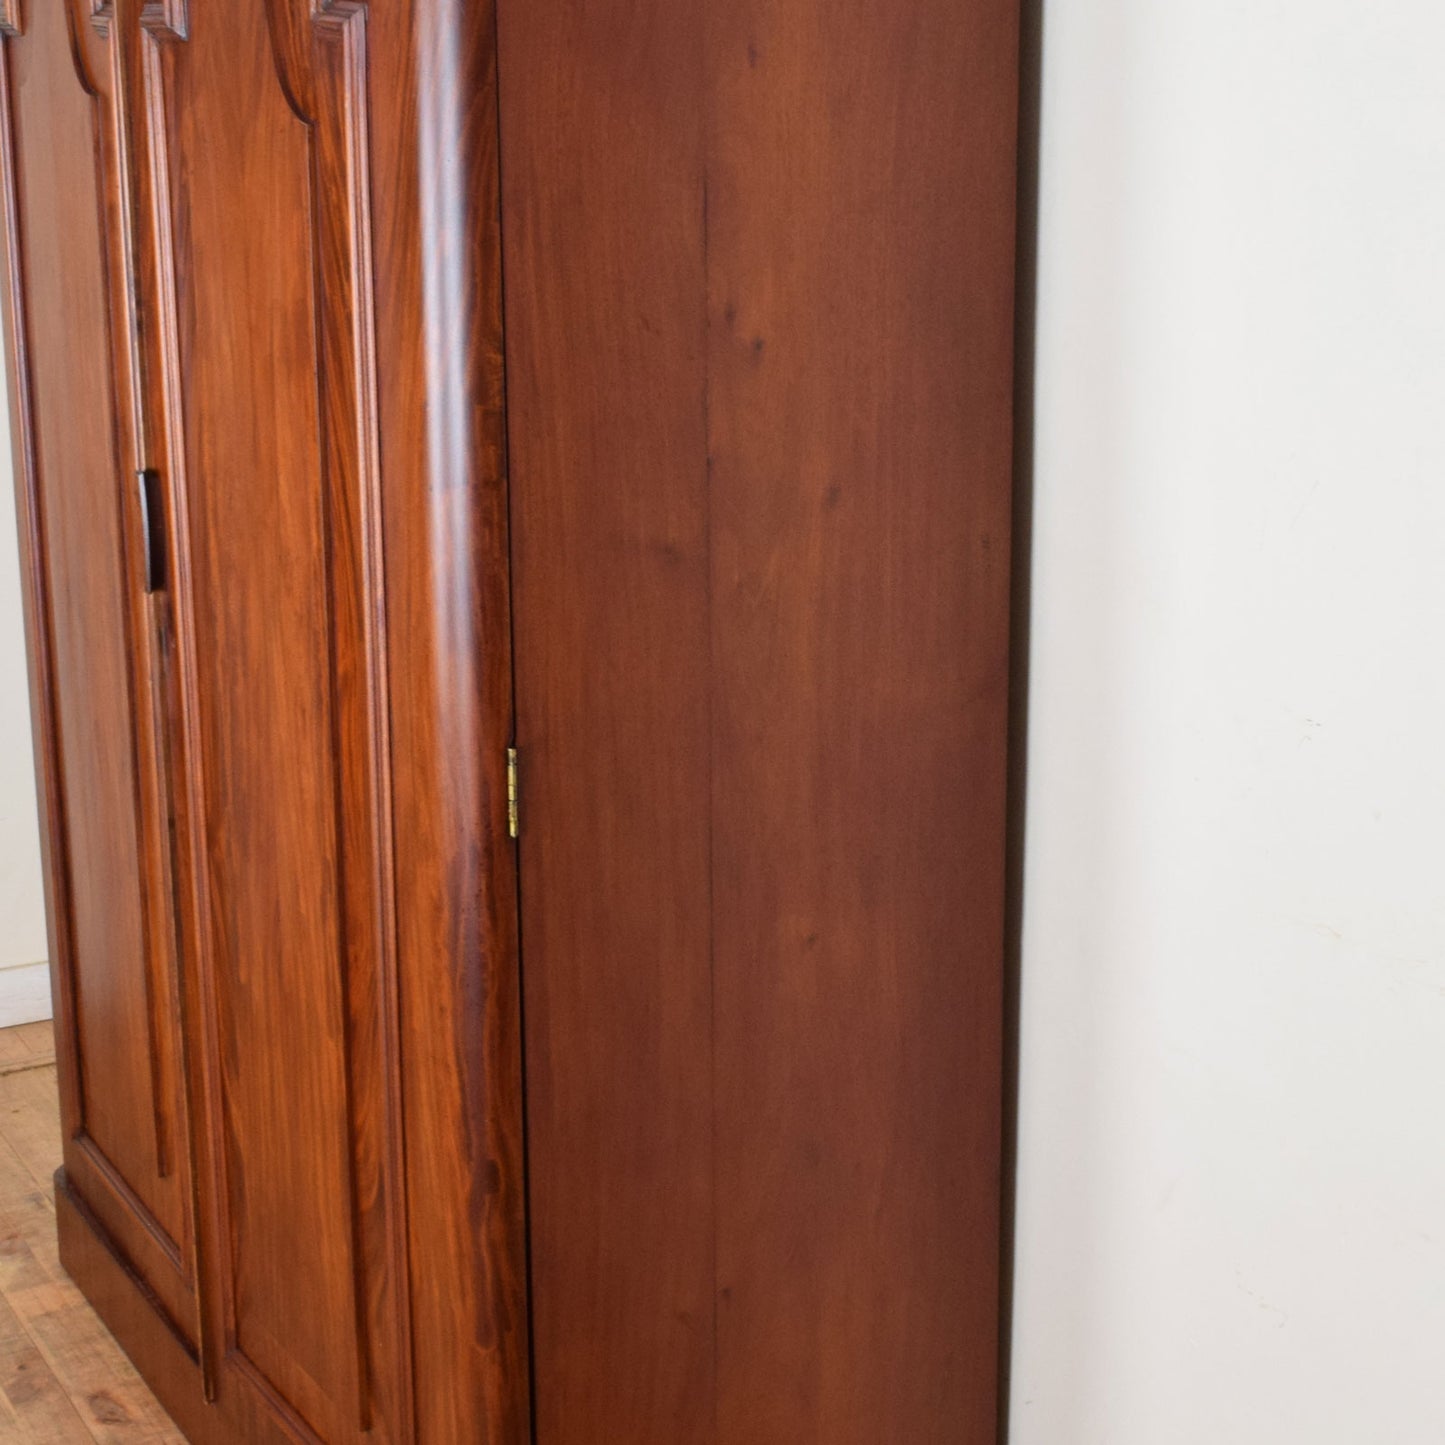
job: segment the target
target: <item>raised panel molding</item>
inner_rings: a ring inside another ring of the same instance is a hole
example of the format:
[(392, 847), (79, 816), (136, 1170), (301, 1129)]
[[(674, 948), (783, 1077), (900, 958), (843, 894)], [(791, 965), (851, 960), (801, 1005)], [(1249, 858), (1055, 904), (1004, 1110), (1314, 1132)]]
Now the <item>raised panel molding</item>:
[(171, 1179), (188, 1146), (180, 1137), (186, 1124), (175, 1116), (183, 1090), (175, 1021), (179, 965), (170, 896), (170, 774), (167, 740), (167, 703), (162, 682), (162, 657), (168, 646), (169, 619), (166, 599), (139, 597), (132, 582), (141, 564), (141, 542), (130, 480), (146, 465), (152, 428), (140, 318), (143, 311), (137, 184), (138, 161), (130, 95), (133, 82), (131, 39), (117, 28), (115, 0), (65, 0), (77, 78), (94, 106), (97, 165), (102, 195), (102, 232), (108, 249), (104, 267), (113, 354), (112, 404), (116, 409), (116, 484), (120, 490), (122, 603), (131, 686), (137, 821), (141, 853), (156, 862), (141, 891), (146, 964), (144, 975), (147, 1039), (154, 1100), (153, 1119), (158, 1174)]
[(143, 30), (158, 38), (185, 40), (188, 33), (188, 14), (189, 0), (145, 0), (140, 12), (140, 23)]
[[(15, 37), (45, 56), (49, 89), (20, 116), (30, 175), (54, 175), (73, 212), (96, 164), (114, 165), (119, 188), (107, 235), (115, 286), (109, 337), (76, 347), (79, 359), (107, 357), (127, 462), (152, 473), (166, 586), (136, 608), (131, 647), (144, 658), (130, 706), (160, 744), (139, 791), (175, 843), (151, 869), (178, 940), (170, 995), (150, 1000), (182, 1022), (176, 1065), (185, 1103), (160, 1154), (196, 1225), (172, 1238), (147, 1228), (132, 1188), (67, 1113), (67, 1172), (56, 1184), (63, 1261), (189, 1438), (255, 1445), (524, 1444), (530, 1425), (515, 851), (506, 830), (504, 760), (512, 726), (493, 7), (490, 0), (206, 0), (0, 0), (0, 143), (6, 150), (17, 458), (36, 449), (33, 427), (96, 410), (41, 370), (42, 399), (26, 397), (25, 309), (41, 302), (39, 337), (64, 333), (44, 307), (75, 290), (75, 256), (49, 242), (23, 266), (13, 172)], [(42, 519), (23, 510), (37, 749), (55, 750), (88, 710), (84, 689), (55, 690), (50, 630), (71, 568), (47, 578)], [(83, 93), (126, 125), (43, 166), (32, 155), (55, 94), (78, 111)], [(69, 988), (55, 937), (68, 929), (65, 787), (57, 766), (45, 803), (57, 1008)], [(70, 1101), (78, 1108), (85, 1055), (73, 1041), (59, 1050)], [(179, 1271), (200, 1285), (188, 1313), (156, 1286)], [(138, 978), (101, 1007), (142, 1019)], [(72, 826), (80, 844), (127, 834), (123, 827)], [(148, 1108), (122, 1100), (123, 1115), (149, 1128)], [(97, 1055), (101, 1090), (115, 1071)]]
[[(246, 1352), (239, 1313), (232, 1201), (239, 1162), (230, 1156), (220, 1014), (224, 1006), (212, 945), (215, 923), (207, 840), (211, 833), (199, 699), (192, 488), (205, 483), (188, 475), (175, 237), (177, 230), (171, 156), (178, 117), (166, 84), (166, 52), (194, 37), (185, 4), (151, 4), (141, 12), (149, 43), (144, 73), (156, 208), (170, 473), (175, 501), (175, 565), (185, 613), (181, 633), (191, 819), (202, 1060), (212, 1156), (215, 1267), (221, 1289), (221, 1366), (243, 1379), (292, 1428), (306, 1431), (320, 1409), (332, 1428), (383, 1439), (410, 1440), (413, 1415), (406, 1253), (387, 678), (367, 113), (365, 4), (332, 4), (301, 14), (295, 5), (266, 5), (265, 26), (279, 96), (304, 130), (311, 225), (312, 318), (316, 353), (319, 482), (328, 646), (327, 680), (339, 925), (334, 957), (343, 1011), (342, 1046), (346, 1096), (346, 1206), (350, 1219), (355, 1347), (355, 1398), (348, 1410), (308, 1389), (303, 1403)], [(279, 1070), (285, 1061), (274, 1057), (255, 1065)]]
[[(144, 996), (143, 1041), (139, 1044), (146, 1102), (135, 1113), (149, 1122), (150, 1159), (115, 1155), (92, 1132), (78, 974), (72, 844), (66, 813), (71, 792), (57, 714), (56, 608), (67, 606), (65, 594), (52, 591), (44, 486), (71, 487), (82, 479), (66, 474), (46, 478), (38, 449), (17, 169), (15, 45), (44, 46), (55, 33), (69, 34), (64, 68), (86, 100), (94, 143), (89, 147), (99, 249), (94, 259), (101, 314), (91, 322), (114, 343), (102, 356), (108, 392), (106, 414), (84, 413), (80, 424), (106, 427), (110, 460), (108, 472), (85, 478), (91, 484), (116, 488), (104, 505), (115, 509), (114, 551), (90, 584), (113, 578), (113, 606), (131, 723), (121, 740), (134, 789), (136, 857), (146, 859), (155, 843), (154, 799), (141, 800), (149, 781), (151, 737), (135, 710), (138, 618), (126, 582), (132, 575), (126, 479), (133, 437), (123, 399), (131, 390), (126, 327), (118, 319), (134, 310), (125, 293), (129, 264), (128, 202), (118, 97), (119, 63), (111, 35), (109, 5), (53, 4), (37, 32), (27, 35), (25, 7), (17, 0), (0, 10), (0, 32), (6, 36), (3, 69), (3, 175), (12, 369), (12, 423), (18, 445), (17, 496), (26, 563), (24, 593), (37, 725), (34, 733), (41, 801), (42, 849), (49, 901), (53, 1009), (62, 1046), (58, 1051), (67, 1170), (134, 1263), (149, 1276), (172, 1329), (190, 1348), (195, 1332), (194, 1273), (189, 1264), (189, 1203), (173, 1184), (178, 1098), (172, 1037), (163, 1021), (163, 996), (169, 987), (169, 958), (143, 882), (135, 889), (140, 918), (140, 986)], [(41, 342), (48, 349), (72, 345), (72, 338), (49, 327)], [(81, 191), (68, 191), (66, 200), (84, 203)], [(109, 1025), (110, 1048), (124, 1047)], [(93, 959), (92, 966), (108, 971), (112, 961)]]

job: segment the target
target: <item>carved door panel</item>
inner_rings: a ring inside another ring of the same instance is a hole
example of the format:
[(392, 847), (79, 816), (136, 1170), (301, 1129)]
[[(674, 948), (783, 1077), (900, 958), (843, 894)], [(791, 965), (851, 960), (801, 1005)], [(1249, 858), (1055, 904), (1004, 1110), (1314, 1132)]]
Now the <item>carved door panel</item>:
[(404, 1439), (411, 1419), (400, 1148), (388, 730), (374, 371), (364, 6), (296, 0), (216, 0), (206, 5), (146, 7), (145, 104), (153, 163), (170, 475), (177, 513), (177, 581), (190, 847), (189, 873), (207, 1155), (204, 1165), (206, 1271), (220, 1404), (236, 1391), (303, 1439)]
[(0, 77), (0, 131), (9, 271), (6, 296), (17, 468), (49, 907), (68, 1190), (131, 1269), (143, 1277), (192, 1355), (198, 1345), (189, 1155), (182, 1078), (165, 715), (172, 635), (164, 577), (147, 575), (139, 470), (147, 466), (136, 270), (136, 204), (127, 103), (128, 76), (111, 9), (75, 0), (0, 7), (6, 39)]

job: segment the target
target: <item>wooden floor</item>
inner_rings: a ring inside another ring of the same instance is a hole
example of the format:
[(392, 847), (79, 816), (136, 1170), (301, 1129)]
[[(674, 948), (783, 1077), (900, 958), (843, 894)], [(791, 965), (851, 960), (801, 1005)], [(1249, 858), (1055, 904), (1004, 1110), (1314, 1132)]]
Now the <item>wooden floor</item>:
[(58, 1445), (134, 1445), (184, 1441), (108, 1332), (63, 1272), (58, 1259), (51, 1179), (61, 1160), (61, 1141), (51, 1027), (44, 1023), (0, 1030), (0, 1441)]

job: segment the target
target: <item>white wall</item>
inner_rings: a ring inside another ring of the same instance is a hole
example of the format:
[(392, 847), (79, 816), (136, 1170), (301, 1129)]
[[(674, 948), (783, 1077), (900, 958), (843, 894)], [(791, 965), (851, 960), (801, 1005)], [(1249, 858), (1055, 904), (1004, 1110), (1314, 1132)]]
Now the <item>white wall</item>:
[(40, 865), (36, 803), (11, 460), (8, 406), (0, 395), (0, 1027), (50, 1016), (48, 976), (44, 963), (48, 953)]
[(1434, 0), (1045, 0), (1040, 233), (1035, 588), (1023, 988), (1020, 1185), (1013, 1417), (1014, 1445), (1439, 1445), (1445, 1438), (1445, 80), (1445, 6)]

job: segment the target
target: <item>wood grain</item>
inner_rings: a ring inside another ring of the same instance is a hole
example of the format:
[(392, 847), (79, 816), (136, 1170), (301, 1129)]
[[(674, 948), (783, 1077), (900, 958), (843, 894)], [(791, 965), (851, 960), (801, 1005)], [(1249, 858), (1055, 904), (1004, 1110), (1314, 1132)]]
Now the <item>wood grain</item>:
[(137, 455), (129, 322), (136, 300), (127, 267), (129, 199), (123, 173), (123, 89), (109, 21), (68, 4), (41, 7), (24, 33), (5, 39), (3, 125), (12, 422), (26, 582), (25, 593), (48, 907), (53, 984), (61, 1035), (68, 1159), (79, 1186), (152, 1279), (172, 1316), (195, 1333), (194, 1277), (187, 1260), (192, 1218), (184, 1176), (176, 1019), (165, 1008), (174, 980), (171, 937), (154, 888), (166, 829), (163, 802), (155, 790), (156, 740), (145, 707), (149, 665), (143, 604), (135, 585), (140, 561), (133, 475)]
[[(185, 455), (173, 481), (185, 501), (177, 569), (193, 790), (194, 869), (203, 929), (195, 947), (206, 1005), (209, 1124), (220, 1166), (216, 1189), (225, 1339), (241, 1363), (314, 1428), (329, 1434), (361, 1399), (354, 1320), (342, 950), (345, 944), (338, 838), (327, 555), (330, 547), (317, 403), (308, 135), (278, 84), (263, 15), (257, 6), (226, 6), (194, 19), (190, 38), (167, 51), (166, 132), (177, 254), (182, 415), (169, 417)], [(267, 1054), (285, 1036), (308, 1045), (292, 1051), (287, 1078)]]
[[(1018, 12), (1014, 0), (675, 0), (253, 0), (0, 0), (0, 161), (8, 261), (6, 303), (67, 1141), (55, 1199), (63, 1259), (189, 1437), (206, 1445), (310, 1441), (428, 1445), (979, 1445), (996, 1431)], [(0, 1315), (0, 1420), (100, 1436), (66, 1391), (89, 1368), (44, 1321), (49, 1282), (16, 1255), (17, 1296)], [(44, 1205), (45, 1138), (0, 1116), (0, 1227)], [(146, 597), (132, 474), (155, 473), (168, 561), (165, 589)], [(522, 765), (520, 848), (508, 839), (504, 759), (515, 742)]]
[(506, 301), (518, 739), (523, 800), (521, 858), (536, 1426), (539, 1445), (689, 1445), (714, 1438), (712, 1080), (710, 1003), (708, 597), (703, 136), (701, 113), (703, 5), (666, 0), (618, 5), (504, 4), (500, 8)]
[(383, 587), (380, 553), (363, 10), (308, 11), (233, 4), (192, 18), (185, 39), (160, 45), (150, 76), (151, 139), (159, 165), (157, 236), (175, 319), (167, 339), (169, 470), (177, 500), (176, 557), (190, 806), (202, 1060), (212, 1164), (216, 1338), (224, 1340), (232, 1387), (255, 1390), (294, 1423), (340, 1441), (366, 1432), (407, 1439), (411, 1414), (396, 1089), (397, 1051)]
[[(55, 788), (68, 803), (65, 832), (69, 948), (61, 955), (74, 979), (76, 1048), (82, 1085), (75, 1128), (83, 1128), (152, 1205), (160, 1209), (150, 1093), (150, 1056), (145, 985), (144, 850), (139, 832), (137, 736), (132, 709), (131, 638), (124, 539), (125, 463), (110, 344), (112, 298), (106, 240), (105, 122), (88, 77), (68, 60), (67, 9), (51, 5), (39, 16), (24, 42), (9, 42), (17, 108), (15, 171), (22, 230), (15, 240), (33, 279), (26, 296), (27, 356), (34, 422), (34, 508), (42, 528), (54, 683), (61, 718)], [(106, 1082), (87, 1089), (88, 1067)], [(33, 264), (53, 254), (61, 266)]]
[(1011, 426), (1017, 17), (1011, 0), (907, 0), (891, 7), (815, 0), (731, 0), (711, 6), (501, 0), (502, 123), (519, 740), (523, 759), (522, 901), (538, 1442), (978, 1442), (995, 1439)]
[(982, 1445), (996, 1437), (1002, 975), (1011, 482), (1016, 26), (1012, 0), (910, 0), (884, 8), (852, 0), (738, 0), (713, 10), (709, 223), (715, 1021), (719, 1440), (863, 1445), (899, 1438), (922, 1445)]
[(34, 1068), (41, 1064), (55, 1062), (55, 1032), (53, 1023), (49, 1020), (0, 1029), (0, 1070), (25, 1069)]
[[(93, 1138), (79, 1132), (57, 1191), (65, 1259), (193, 1437), (220, 1442), (304, 1437), (520, 1444), (529, 1434), (515, 883), (502, 773), (511, 720), (493, 21), (487, 5), (236, 0), (199, 8), (180, 0), (63, 0), (35, 17), (0, 9), (6, 65), (58, 83), (3, 107), (8, 162), (15, 433), (24, 461), (53, 433), (73, 450), (102, 432), (73, 426), (77, 398), (122, 437), (125, 461), (158, 477), (170, 586), (144, 602), (139, 572), (104, 558), (121, 636), (84, 593), (65, 600), (133, 684), (108, 717), (75, 685), (58, 696), (42, 507), (27, 513), (38, 743), (51, 752), (92, 713), (113, 724), (100, 761), (121, 757), (129, 728), (140, 754), (110, 816), (88, 775), (76, 779), (74, 825), (99, 866), (128, 867), (140, 893), (112, 918), (112, 948), (153, 924), (156, 965), (85, 992), (60, 973), (62, 1016), (74, 1005), (131, 1034), (159, 1087), (132, 1099), (111, 1055), (65, 1042), (78, 1130), (86, 1076), (181, 1210), (177, 1231), (148, 1229), (148, 1206)], [(30, 310), (101, 295), (72, 239), (33, 260), (17, 238), (81, 207), (97, 257), (97, 198), (109, 312), (69, 332), (47, 311), (42, 352), (64, 334), (82, 351), (79, 392), (37, 386), (25, 344)], [(65, 779), (56, 768), (48, 872), (58, 933), (72, 932)], [(44, 137), (50, 104), (67, 106), (74, 140), (44, 184), (26, 146)], [(77, 513), (79, 527), (119, 526), (116, 548), (134, 550), (134, 518)], [(206, 1309), (188, 1313), (165, 1272), (202, 1281)], [(58, 566), (89, 568), (87, 537), (64, 534)], [(66, 452), (55, 471), (67, 500), (84, 470)], [(115, 844), (127, 828), (145, 844), (134, 863)]]
[(27, 1334), (7, 1303), (0, 1298), (0, 1389), (12, 1426), (21, 1438), (43, 1441), (50, 1445), (90, 1444), (92, 1437), (32, 1338)]
[(371, 13), (373, 202), (377, 257), (377, 351), (391, 695), (398, 949), (417, 1438), (428, 1445), (520, 1445), (530, 1439), (529, 1381), (515, 851), (507, 835), (505, 765), (512, 715), (499, 219), (495, 16), (490, 0), (429, 0), (423, 4), (376, 6)]

